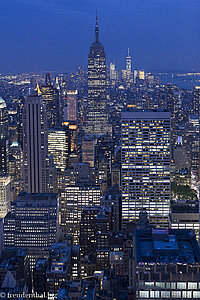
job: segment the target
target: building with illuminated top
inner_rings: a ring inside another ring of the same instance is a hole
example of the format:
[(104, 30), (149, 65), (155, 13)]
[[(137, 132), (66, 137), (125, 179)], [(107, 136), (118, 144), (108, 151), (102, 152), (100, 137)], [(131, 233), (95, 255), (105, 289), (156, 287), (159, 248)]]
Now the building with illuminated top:
[(121, 179), (122, 193), (122, 222), (124, 227), (126, 222), (136, 222), (139, 217), (139, 211), (146, 210), (150, 219), (150, 223), (155, 224), (162, 227), (167, 226), (170, 207), (170, 175), (171, 153), (170, 145), (171, 131), (170, 111), (137, 110), (131, 109), (121, 113), (121, 131), (122, 153), (121, 161), (122, 161)]
[(110, 133), (110, 127), (108, 121), (108, 116), (106, 108), (107, 104), (106, 78), (106, 58), (103, 45), (99, 42), (99, 31), (97, 19), (96, 18), (95, 37), (95, 41), (91, 44), (90, 50), (88, 58), (88, 107), (87, 118), (86, 122), (85, 131), (88, 134), (101, 135), (105, 135)]

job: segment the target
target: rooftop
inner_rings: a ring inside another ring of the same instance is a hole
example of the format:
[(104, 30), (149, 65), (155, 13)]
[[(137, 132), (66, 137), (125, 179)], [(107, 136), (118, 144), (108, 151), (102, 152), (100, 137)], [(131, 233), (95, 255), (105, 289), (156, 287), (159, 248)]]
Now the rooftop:
[(24, 192), (19, 192), (17, 199), (12, 203), (17, 207), (41, 207), (56, 206), (57, 204), (57, 194), (53, 193), (32, 193), (32, 194)]
[(188, 230), (160, 229), (153, 229), (150, 228), (146, 229), (136, 229), (136, 258), (137, 262), (174, 263), (200, 263), (200, 249), (196, 240), (195, 234), (192, 230)]

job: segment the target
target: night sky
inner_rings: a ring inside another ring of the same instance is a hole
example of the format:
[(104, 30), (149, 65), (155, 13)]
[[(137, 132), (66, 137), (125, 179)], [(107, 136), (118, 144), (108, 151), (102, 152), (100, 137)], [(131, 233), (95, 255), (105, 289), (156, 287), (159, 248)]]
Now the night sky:
[(0, 73), (6, 73), (50, 71), (74, 71), (80, 66), (86, 67), (89, 47), (94, 39), (95, 16), (97, 8), (99, 17), (100, 39), (105, 48), (107, 63), (114, 61), (118, 69), (125, 68), (125, 60), (128, 46), (133, 60), (133, 67), (149, 70), (167, 70), (200, 71), (200, 0), (97, 0), (0, 0)]

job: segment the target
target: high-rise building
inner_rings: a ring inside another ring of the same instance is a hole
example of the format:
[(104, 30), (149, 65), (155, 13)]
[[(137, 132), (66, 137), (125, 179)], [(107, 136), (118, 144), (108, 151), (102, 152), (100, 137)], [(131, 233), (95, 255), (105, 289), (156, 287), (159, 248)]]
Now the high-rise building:
[(8, 162), (9, 145), (9, 141), (5, 139), (0, 139), (0, 175), (4, 174), (8, 174), (8, 167), (9, 169)]
[(200, 112), (199, 108), (200, 102), (200, 86), (194, 86), (194, 91), (193, 106), (192, 113), (198, 116), (199, 118), (199, 112)]
[(131, 66), (131, 57), (129, 53), (129, 47), (128, 50), (128, 54), (126, 58), (126, 70), (127, 82), (133, 82), (133, 76)]
[(116, 81), (117, 77), (117, 75), (115, 67), (115, 63), (111, 62), (110, 65), (110, 80), (112, 81)]
[(78, 91), (76, 90), (68, 90), (67, 93), (67, 120), (65, 121), (72, 121), (77, 122), (77, 97)]
[(67, 166), (68, 159), (69, 153), (69, 130), (65, 130), (60, 128), (56, 129), (52, 129), (48, 131), (48, 154), (53, 156), (54, 163), (57, 169), (59, 169), (62, 171), (64, 171)]
[(83, 183), (85, 184), (77, 184), (74, 186), (68, 186), (66, 190), (61, 193), (61, 224), (66, 230), (66, 234), (72, 235), (73, 239), (76, 244), (78, 243), (79, 233), (79, 223), (81, 219), (81, 215), (82, 211), (85, 206), (95, 206), (100, 205), (100, 186), (93, 186), (90, 184)]
[(7, 108), (6, 103), (2, 97), (0, 95), (0, 139), (7, 139), (8, 135), (8, 112)]
[(23, 114), (23, 136), (24, 165), (23, 176), (24, 186), (24, 190), (31, 193), (42, 193), (46, 192), (46, 158), (48, 153), (47, 150), (47, 139), (46, 116), (46, 109), (41, 96), (34, 95), (26, 98)]
[[(44, 102), (46, 106), (47, 116), (47, 127), (48, 129), (53, 128), (60, 123), (59, 116), (59, 111), (60, 109), (59, 104), (60, 106), (59, 99), (59, 92), (57, 88), (50, 84), (46, 84), (41, 86), (41, 91)], [(47, 78), (47, 82), (49, 83), (49, 78)]]
[(59, 205), (59, 199), (57, 194), (31, 194), (23, 192), (18, 195), (16, 200), (12, 202), (11, 207), (11, 212), (8, 213), (4, 219), (4, 243), (6, 248), (7, 247), (28, 248), (28, 254), (30, 258), (31, 269), (33, 267), (38, 258), (45, 256), (52, 244), (56, 242), (58, 229)]
[(86, 137), (82, 140), (82, 162), (85, 163), (89, 163), (90, 167), (94, 168), (95, 156), (95, 143), (94, 139), (90, 136)]
[(88, 98), (87, 117), (85, 131), (88, 134), (101, 135), (105, 135), (110, 133), (110, 127), (108, 121), (108, 116), (106, 108), (107, 104), (106, 78), (106, 58), (103, 45), (99, 42), (99, 31), (97, 17), (96, 19), (95, 36), (95, 40), (91, 45), (89, 54), (88, 59)]
[(51, 74), (49, 71), (45, 76), (45, 84), (47, 85), (51, 85)]
[(159, 226), (167, 226), (170, 206), (170, 174), (171, 152), (170, 146), (171, 130), (171, 116), (170, 112), (166, 111), (140, 110), (130, 110), (122, 112), (122, 158), (121, 184), (122, 188), (122, 221), (124, 226), (126, 222), (135, 221), (139, 218), (139, 212), (146, 210), (150, 218), (150, 222)]
[(111, 208), (107, 207), (99, 206), (92, 206), (90, 207), (84, 207), (81, 217), (80, 224), (80, 256), (81, 254), (83, 264), (81, 266), (81, 276), (86, 277), (92, 275), (91, 273), (88, 274), (87, 262), (90, 266), (92, 264), (97, 266), (93, 271), (97, 270), (108, 269), (110, 266), (109, 262), (110, 250), (110, 241), (109, 236), (110, 238), (111, 224)]
[(134, 70), (134, 83), (137, 84), (142, 84), (144, 83), (145, 75), (145, 71), (143, 70)]
[(126, 83), (127, 87), (131, 87), (130, 86), (133, 82), (133, 75), (132, 68), (131, 57), (129, 51), (129, 47), (128, 49), (128, 53), (126, 59), (126, 70), (122, 70), (122, 75), (123, 79)]
[(7, 108), (6, 103), (2, 97), (0, 95), (0, 175), (7, 174), (8, 174), (8, 145), (8, 112)]
[(11, 177), (8, 175), (4, 175), (0, 176), (0, 218), (4, 218), (10, 210), (11, 204)]

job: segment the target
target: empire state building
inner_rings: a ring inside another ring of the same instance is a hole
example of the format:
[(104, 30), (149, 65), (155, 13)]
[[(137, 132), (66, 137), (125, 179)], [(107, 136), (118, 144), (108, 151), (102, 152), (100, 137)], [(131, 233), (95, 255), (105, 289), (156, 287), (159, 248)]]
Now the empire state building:
[(92, 43), (88, 57), (88, 101), (87, 112), (86, 125), (85, 132), (88, 134), (92, 134), (98, 136), (103, 135), (110, 134), (110, 127), (108, 121), (108, 114), (106, 108), (107, 97), (106, 88), (106, 59), (103, 45), (99, 42), (99, 34), (98, 21), (96, 16), (95, 39), (96, 40)]

